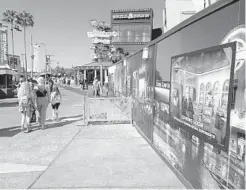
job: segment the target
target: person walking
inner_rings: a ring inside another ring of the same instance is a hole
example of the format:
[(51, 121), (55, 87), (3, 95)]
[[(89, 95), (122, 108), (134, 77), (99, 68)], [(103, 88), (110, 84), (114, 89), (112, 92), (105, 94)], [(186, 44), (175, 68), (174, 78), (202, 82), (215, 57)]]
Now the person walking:
[(49, 89), (51, 93), (53, 90), (54, 82), (51, 78), (49, 81), (49, 87), (51, 89)]
[(31, 89), (31, 94), (30, 92), (31, 98), (31, 108), (30, 123), (31, 126), (31, 123), (36, 123), (37, 121), (37, 117), (36, 113), (37, 107), (36, 100), (37, 96), (36, 95), (36, 91), (35, 87), (37, 84), (37, 82), (35, 80), (31, 79), (27, 82), (29, 82)]
[(38, 116), (38, 121), (40, 126), (41, 124), (41, 127), (44, 131), (45, 127), (46, 115), (48, 105), (50, 101), (50, 94), (49, 89), (45, 87), (44, 77), (39, 77), (38, 80), (38, 89), (36, 91), (37, 98), (36, 99), (37, 108)]
[[(32, 111), (32, 106), (31, 101), (32, 103), (31, 96), (31, 88), (28, 82), (25, 78), (21, 78), (20, 81), (20, 87), (18, 91), (17, 98), (18, 96), (19, 107), (19, 111), (22, 115), (21, 122), (21, 130), (22, 132), (23, 130), (26, 133), (30, 132), (30, 119)], [(25, 131), (24, 130), (26, 124), (26, 129)]]
[(61, 101), (61, 94), (58, 87), (56, 85), (55, 87), (54, 85), (53, 90), (51, 93), (51, 104), (53, 111), (53, 120), (54, 120), (58, 121), (58, 117), (59, 113), (58, 111)]
[(95, 78), (93, 82), (93, 94), (95, 97), (99, 97), (99, 93), (100, 89), (99, 83), (97, 78)]

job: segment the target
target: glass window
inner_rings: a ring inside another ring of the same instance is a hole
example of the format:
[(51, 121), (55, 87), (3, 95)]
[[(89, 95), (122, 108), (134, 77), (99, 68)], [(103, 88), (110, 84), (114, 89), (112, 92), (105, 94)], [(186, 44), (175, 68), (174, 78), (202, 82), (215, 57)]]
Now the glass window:
[(227, 109), (228, 98), (229, 88), (229, 80), (227, 80), (224, 82), (222, 95), (221, 106), (223, 109)]
[(206, 86), (206, 99), (205, 104), (209, 106), (210, 105), (212, 104), (211, 99), (212, 101), (212, 84), (209, 82)]
[(142, 34), (143, 36), (142, 32), (143, 34), (142, 26), (140, 25), (136, 25), (135, 28), (135, 42), (142, 42)]
[(143, 29), (142, 38), (143, 42), (147, 42), (151, 41), (151, 26), (149, 25), (143, 25)]
[(119, 42), (120, 36), (120, 26), (118, 25), (113, 25), (112, 27), (112, 31), (116, 32), (117, 34), (117, 36), (115, 37), (113, 37), (112, 41), (115, 42)]
[(199, 103), (202, 103), (203, 105), (204, 101), (204, 95), (205, 91), (204, 93), (205, 88), (204, 90), (205, 87), (203, 82), (200, 86), (200, 92)]
[(127, 25), (120, 25), (120, 42), (127, 42), (128, 36), (127, 38), (128, 34), (129, 26)]
[(212, 102), (213, 106), (217, 107), (215, 108), (219, 107), (220, 103), (220, 94), (221, 92), (220, 87), (220, 83), (218, 81), (214, 84), (213, 91), (213, 101)]

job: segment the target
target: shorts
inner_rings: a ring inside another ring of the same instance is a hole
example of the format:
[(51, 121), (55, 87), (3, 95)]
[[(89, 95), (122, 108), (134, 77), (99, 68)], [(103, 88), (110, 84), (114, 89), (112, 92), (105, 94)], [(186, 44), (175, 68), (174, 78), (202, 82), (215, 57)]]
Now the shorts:
[(52, 109), (58, 109), (60, 105), (60, 103), (56, 103), (51, 105), (52, 107)]

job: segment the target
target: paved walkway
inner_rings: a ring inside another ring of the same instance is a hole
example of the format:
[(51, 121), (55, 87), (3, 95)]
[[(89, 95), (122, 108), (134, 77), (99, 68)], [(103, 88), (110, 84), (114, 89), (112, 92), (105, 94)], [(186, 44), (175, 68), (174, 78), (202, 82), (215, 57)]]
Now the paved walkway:
[(40, 189), (73, 188), (89, 188), (110, 189), (114, 188), (127, 189), (138, 188), (143, 189), (147, 188), (156, 189), (161, 189), (172, 188), (176, 189), (185, 188), (179, 180), (155, 152), (138, 133), (135, 128), (128, 124), (114, 125), (102, 125), (84, 126), (80, 116), (81, 110), (81, 102), (82, 96), (67, 90), (62, 90), (63, 98), (63, 103), (61, 107), (62, 116), (68, 114), (58, 123), (49, 122), (46, 131), (35, 129), (29, 134), (19, 133), (19, 127), (6, 130), (13, 135), (5, 135), (4, 130), (0, 130), (0, 189), (19, 189), (36, 188)]

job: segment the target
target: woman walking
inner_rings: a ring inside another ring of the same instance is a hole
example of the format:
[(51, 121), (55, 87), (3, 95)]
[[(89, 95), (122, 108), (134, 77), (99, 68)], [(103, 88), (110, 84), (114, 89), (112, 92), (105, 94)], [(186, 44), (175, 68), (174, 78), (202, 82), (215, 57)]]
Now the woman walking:
[[(30, 130), (30, 119), (32, 111), (32, 105), (31, 92), (31, 88), (29, 84), (30, 83), (26, 81), (25, 78), (21, 78), (20, 81), (20, 87), (18, 91), (18, 95), (19, 106), (19, 110), (22, 115), (21, 124), (21, 131), (23, 131), (27, 134)], [(24, 130), (26, 124), (26, 129), (25, 131)]]
[(54, 85), (53, 90), (51, 94), (51, 104), (53, 111), (53, 120), (59, 121), (58, 120), (58, 116), (59, 112), (58, 111), (61, 101), (61, 94), (57, 86), (55, 86)]
[(50, 96), (49, 89), (46, 89), (44, 79), (43, 77), (39, 77), (38, 80), (38, 89), (36, 91), (37, 98), (36, 99), (38, 115), (38, 118), (39, 124), (43, 130), (45, 129), (46, 113), (48, 105), (50, 100)]

